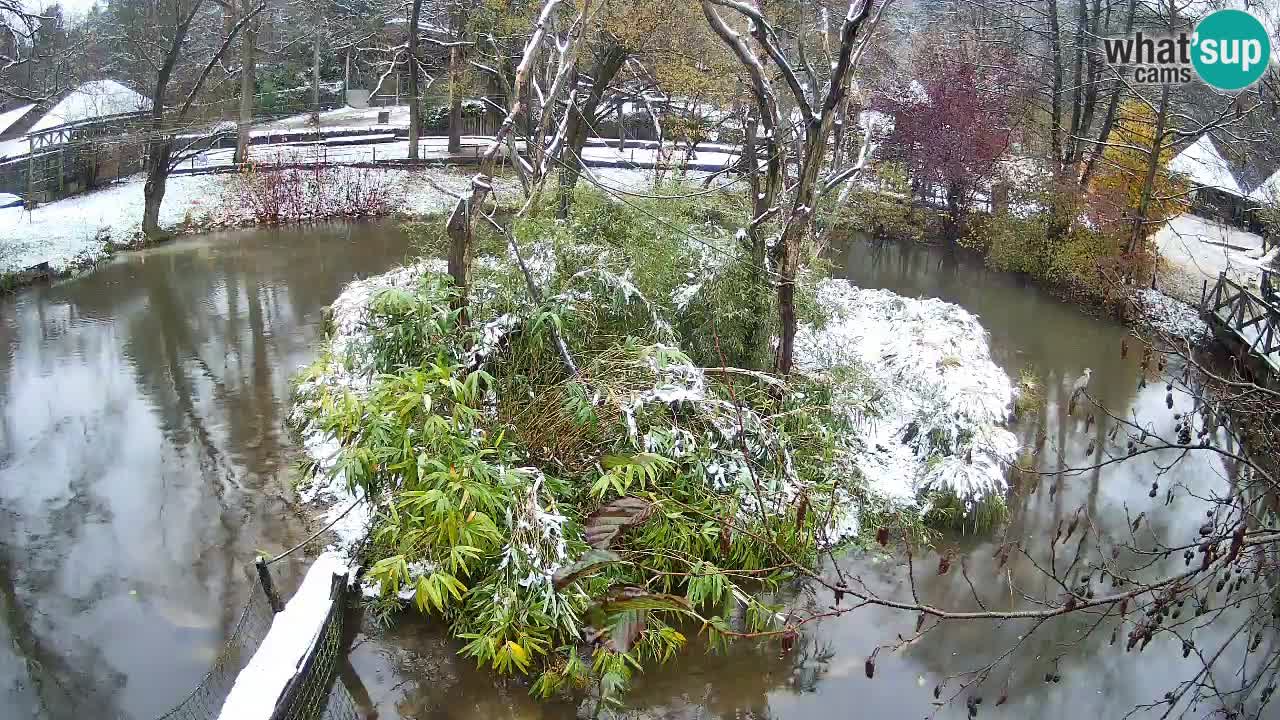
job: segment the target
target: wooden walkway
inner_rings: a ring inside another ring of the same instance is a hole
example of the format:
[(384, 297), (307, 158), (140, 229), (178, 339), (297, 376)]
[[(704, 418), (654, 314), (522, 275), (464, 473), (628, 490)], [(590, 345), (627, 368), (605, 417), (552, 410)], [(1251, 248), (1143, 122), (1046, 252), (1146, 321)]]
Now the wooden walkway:
[(1240, 353), (1252, 356), (1264, 366), (1272, 382), (1280, 378), (1280, 297), (1277, 293), (1280, 280), (1273, 271), (1263, 271), (1260, 295), (1227, 278), (1225, 273), (1221, 274), (1213, 289), (1206, 293), (1202, 303), (1201, 314), (1220, 337), (1234, 341)]

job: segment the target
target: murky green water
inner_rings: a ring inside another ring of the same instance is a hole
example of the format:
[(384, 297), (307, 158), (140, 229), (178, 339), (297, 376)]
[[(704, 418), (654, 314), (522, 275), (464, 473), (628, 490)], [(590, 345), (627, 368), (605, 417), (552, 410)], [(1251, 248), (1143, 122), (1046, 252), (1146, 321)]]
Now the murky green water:
[(250, 585), (243, 568), (257, 548), (280, 551), (307, 536), (290, 484), (292, 443), (283, 424), (292, 372), (313, 358), (323, 308), (349, 279), (385, 270), (404, 256), (405, 244), (397, 235), (372, 226), (321, 226), (217, 233), (121, 257), (86, 276), (0, 299), (0, 644), (0, 718), (153, 718), (183, 697), (203, 676), (247, 598)]
[[(404, 241), (384, 225), (330, 225), (217, 233), (122, 257), (90, 275), (0, 301), (0, 717), (152, 718), (182, 697), (202, 676), (252, 587), (243, 569), (255, 549), (281, 550), (306, 536), (307, 526), (289, 484), (294, 447), (283, 425), (291, 373), (312, 358), (322, 311), (347, 280), (385, 270), (405, 255)], [(639, 677), (626, 712), (636, 717), (707, 718), (964, 717), (964, 704), (938, 709), (931, 690), (947, 676), (984, 667), (1027, 633), (1026, 623), (968, 623), (940, 628), (905, 649), (881, 651), (874, 681), (864, 677), (863, 662), (873, 648), (911, 634), (916, 618), (881, 610), (868, 609), (809, 627), (793, 653), (781, 656), (776, 645), (737, 646), (728, 657), (708, 656), (694, 642), (684, 657)], [(931, 249), (855, 245), (839, 255), (843, 272), (860, 284), (952, 300), (980, 315), (991, 336), (994, 358), (1011, 374), (1033, 365), (1046, 382), (1048, 401), (1041, 415), (1019, 421), (1019, 436), (1030, 445), (1044, 432), (1044, 469), (1082, 463), (1090, 438), (1102, 444), (1109, 427), (1065, 416), (1064, 393), (1086, 365), (1095, 371), (1091, 388), (1109, 407), (1172, 425), (1161, 385), (1138, 389), (1136, 352), (1123, 361), (1117, 352), (1125, 328), (1084, 314), (1017, 280)], [(1107, 646), (1109, 630), (1084, 637), (1080, 620), (1043, 629), (990, 671), (982, 713), (1014, 718), (1120, 717), (1135, 704), (1156, 700), (1189, 666), (1177, 648), (1156, 643), (1140, 658)], [(368, 711), (380, 718), (574, 717), (576, 705), (533, 703), (522, 685), (496, 682), (455, 654), (455, 646), (428, 624), (411, 618), (386, 631), (369, 628), (355, 638), (344, 680)], [(1184, 537), (1203, 521), (1203, 507), (1186, 494), (1220, 488), (1229, 470), (1194, 460), (1164, 476), (1161, 487), (1183, 486), (1170, 509), (1146, 495), (1156, 471), (1149, 463), (1127, 463), (1099, 471), (1022, 489), (1013, 499), (1010, 537), (1041, 538), (1082, 505), (1103, 537), (1124, 532), (1130, 517), (1147, 510), (1157, 537)], [(928, 570), (916, 578), (922, 599), (952, 607), (1011, 606), (1045, 592), (1045, 581), (1026, 560), (997, 571), (990, 537), (956, 539), (974, 588), (955, 571), (941, 577)], [(849, 559), (846, 566), (877, 592), (909, 596), (902, 559), (868, 555)], [(800, 593), (795, 601), (823, 608), (833, 599)], [(991, 706), (1007, 681), (1010, 703), (996, 711)]]

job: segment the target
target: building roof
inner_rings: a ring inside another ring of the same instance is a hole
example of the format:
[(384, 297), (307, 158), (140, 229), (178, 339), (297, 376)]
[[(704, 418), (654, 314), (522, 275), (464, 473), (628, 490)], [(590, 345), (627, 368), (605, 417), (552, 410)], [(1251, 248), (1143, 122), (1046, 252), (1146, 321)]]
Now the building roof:
[(1231, 166), (1221, 155), (1210, 137), (1206, 134), (1200, 137), (1171, 160), (1168, 167), (1171, 172), (1185, 176), (1198, 187), (1215, 189), (1241, 197), (1246, 195), (1237, 182), (1233, 174)]
[(1280, 170), (1278, 170), (1263, 182), (1248, 195), (1249, 199), (1265, 205), (1280, 205)]
[(35, 104), (28, 104), (9, 111), (0, 112), (0, 136), (4, 135), (7, 130), (35, 107)]
[(73, 89), (37, 121), (28, 132), (34, 133), (63, 125), (79, 123), (149, 110), (151, 106), (150, 99), (112, 80), (101, 80), (85, 83)]
[(1256, 113), (1247, 117), (1248, 123), (1239, 125), (1236, 132), (1249, 140), (1230, 142), (1221, 137), (1216, 136), (1212, 139), (1221, 156), (1227, 161), (1231, 172), (1243, 194), (1249, 197), (1280, 169), (1280, 148), (1273, 148), (1271, 142), (1261, 140), (1280, 117), (1269, 113), (1255, 117)]

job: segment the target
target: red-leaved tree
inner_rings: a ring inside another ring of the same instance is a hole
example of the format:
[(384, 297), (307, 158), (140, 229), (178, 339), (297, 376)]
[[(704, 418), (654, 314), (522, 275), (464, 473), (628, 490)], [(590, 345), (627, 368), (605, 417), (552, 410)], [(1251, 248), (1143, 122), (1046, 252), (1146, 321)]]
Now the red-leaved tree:
[(1009, 144), (1010, 126), (1007, 73), (1000, 59), (980, 55), (960, 44), (945, 47), (932, 43), (916, 54), (913, 65), (914, 75), (879, 100), (883, 110), (894, 116), (894, 128), (884, 144), (883, 157), (901, 164), (908, 174), (914, 191), (927, 200), (944, 202), (948, 214), (947, 233), (950, 239), (958, 238), (964, 215), (977, 191), (989, 189), (998, 161)]

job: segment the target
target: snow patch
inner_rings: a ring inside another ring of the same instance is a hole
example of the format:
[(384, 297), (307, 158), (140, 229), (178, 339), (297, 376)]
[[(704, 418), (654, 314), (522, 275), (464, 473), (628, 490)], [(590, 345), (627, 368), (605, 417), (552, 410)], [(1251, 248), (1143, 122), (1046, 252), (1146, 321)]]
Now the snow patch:
[[(796, 338), (797, 362), (809, 372), (829, 374), (842, 368), (860, 368), (877, 389), (870, 398), (856, 392), (858, 403), (845, 405), (861, 448), (851, 458), (873, 491), (897, 503), (914, 504), (929, 490), (952, 490), (969, 508), (985, 496), (1007, 491), (1006, 470), (1017, 450), (1017, 439), (1006, 427), (1015, 393), (1009, 377), (991, 360), (986, 334), (977, 317), (956, 305), (935, 299), (909, 299), (884, 290), (860, 289), (842, 280), (825, 280), (818, 288), (818, 301), (831, 318), (824, 328), (802, 327)], [(863, 413), (869, 405), (874, 416)]]
[(1134, 303), (1144, 323), (1162, 334), (1196, 343), (1202, 342), (1210, 338), (1210, 328), (1200, 317), (1195, 309), (1154, 289), (1147, 288), (1133, 294)]

